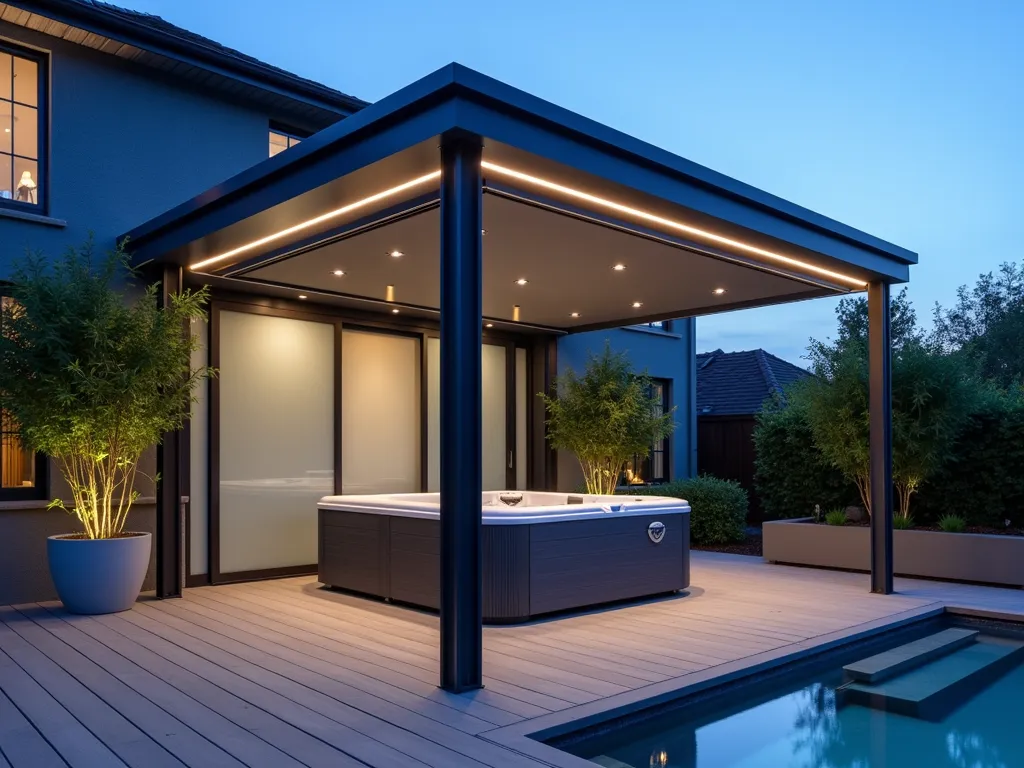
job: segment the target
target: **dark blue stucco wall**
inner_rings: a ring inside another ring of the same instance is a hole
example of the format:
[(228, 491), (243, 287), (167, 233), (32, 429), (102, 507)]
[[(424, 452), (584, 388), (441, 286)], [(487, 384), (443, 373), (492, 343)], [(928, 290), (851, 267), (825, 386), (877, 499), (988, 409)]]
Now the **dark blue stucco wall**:
[[(671, 332), (633, 328), (624, 328), (570, 335), (559, 339), (557, 354), (559, 374), (569, 368), (582, 371), (591, 352), (601, 352), (607, 340), (616, 351), (625, 351), (636, 371), (645, 371), (652, 377), (670, 380), (670, 404), (676, 407), (675, 420), (677, 426), (669, 444), (673, 479), (688, 477), (696, 473), (696, 429), (694, 356), (695, 352), (695, 321), (691, 319), (673, 321)], [(558, 486), (560, 490), (571, 491), (581, 483), (582, 477), (575, 457), (560, 453), (558, 459)]]
[(0, 21), (0, 36), (13, 42), (47, 51), (50, 56), (50, 128), (49, 217), (67, 222), (65, 228), (0, 216), (0, 280), (9, 274), (11, 260), (31, 248), (51, 254), (84, 240), (91, 230), (102, 247), (110, 247), (118, 235), (268, 157), (268, 116), (255, 109), (225, 102), (216, 96), (181, 86), (147, 68)]

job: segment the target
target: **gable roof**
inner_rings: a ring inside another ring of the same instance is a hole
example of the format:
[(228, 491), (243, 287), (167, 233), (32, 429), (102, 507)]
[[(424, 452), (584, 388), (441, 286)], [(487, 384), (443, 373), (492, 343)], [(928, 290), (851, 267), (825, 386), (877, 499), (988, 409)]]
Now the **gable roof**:
[(282, 108), (304, 107), (307, 116), (327, 125), (366, 106), (367, 102), (269, 64), (173, 24), (156, 15), (127, 9), (99, 0), (3, 0), (0, 4), (0, 19), (12, 23), (166, 71), (177, 77), (196, 80), (216, 87), (219, 83), (210, 81), (221, 78), (243, 88), (247, 95), (260, 90), (267, 96), (276, 97)]
[(760, 349), (727, 353), (719, 349), (712, 352), (697, 354), (697, 415), (742, 415), (759, 413), (765, 400), (774, 393), (783, 396), (786, 385), (812, 374), (807, 371)]

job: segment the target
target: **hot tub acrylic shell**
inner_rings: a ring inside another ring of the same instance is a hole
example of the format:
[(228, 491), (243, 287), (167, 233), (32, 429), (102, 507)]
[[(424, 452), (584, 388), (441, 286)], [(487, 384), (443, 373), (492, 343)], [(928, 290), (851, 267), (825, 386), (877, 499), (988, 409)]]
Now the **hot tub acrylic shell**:
[[(515, 622), (544, 614), (677, 591), (689, 587), (689, 508), (685, 501), (663, 497), (601, 496), (524, 492), (488, 492), (482, 498), (482, 568), (484, 621), (495, 623)], [(330, 496), (319, 502), (319, 578), (324, 585), (437, 610), (439, 590), (439, 494), (399, 494), (380, 496)], [(517, 493), (522, 501), (510, 507), (500, 499), (514, 499)]]

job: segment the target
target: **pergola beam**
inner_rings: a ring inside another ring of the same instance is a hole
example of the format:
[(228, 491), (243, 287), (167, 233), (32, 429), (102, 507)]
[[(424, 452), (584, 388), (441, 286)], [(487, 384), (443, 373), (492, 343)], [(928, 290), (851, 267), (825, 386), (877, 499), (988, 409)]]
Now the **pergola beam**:
[(482, 423), (482, 216), (481, 137), (462, 134), (445, 134), (441, 139), (440, 324), (440, 571), (440, 684), (446, 691), (459, 692), (482, 687), (482, 590), (481, 571)]

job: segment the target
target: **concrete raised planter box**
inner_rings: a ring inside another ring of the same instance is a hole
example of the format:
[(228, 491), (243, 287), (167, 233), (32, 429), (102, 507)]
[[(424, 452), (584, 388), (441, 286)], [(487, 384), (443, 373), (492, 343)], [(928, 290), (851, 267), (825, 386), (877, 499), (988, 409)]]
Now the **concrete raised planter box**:
[[(994, 535), (907, 530), (895, 530), (894, 535), (894, 569), (897, 575), (912, 576), (1007, 585), (1019, 587), (1024, 586), (1024, 536)], [(832, 526), (814, 523), (811, 518), (766, 522), (763, 527), (763, 556), (768, 562), (868, 571), (870, 567), (870, 529), (863, 526)]]

